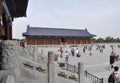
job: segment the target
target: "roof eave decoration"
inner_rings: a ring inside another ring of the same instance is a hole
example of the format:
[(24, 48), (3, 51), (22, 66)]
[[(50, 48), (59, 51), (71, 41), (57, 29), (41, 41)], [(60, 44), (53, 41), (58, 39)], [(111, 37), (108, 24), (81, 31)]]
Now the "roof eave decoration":
[(26, 17), (26, 12), (28, 4), (28, 0), (14, 0), (14, 5), (15, 3), (14, 8), (14, 12), (13, 16), (16, 17)]
[(26, 12), (28, 4), (28, 0), (3, 0), (4, 3), (6, 3), (8, 9), (11, 16), (11, 18), (22, 17), (26, 17)]
[(90, 34), (88, 35), (91, 35), (91, 37), (95, 37), (97, 36), (88, 32), (87, 28), (84, 30), (86, 31)]

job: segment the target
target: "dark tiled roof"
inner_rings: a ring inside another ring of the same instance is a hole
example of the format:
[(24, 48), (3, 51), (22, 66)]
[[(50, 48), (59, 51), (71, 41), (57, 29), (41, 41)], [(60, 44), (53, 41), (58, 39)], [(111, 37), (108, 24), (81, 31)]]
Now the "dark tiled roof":
[(17, 17), (21, 17), (26, 16), (26, 12), (29, 0), (3, 0), (5, 1), (7, 5), (9, 10), (12, 17), (12, 18)]
[(39, 27), (32, 27), (28, 26), (27, 28), (27, 32), (23, 33), (23, 36), (65, 36), (78, 37), (93, 37), (96, 35), (91, 34), (86, 30), (88, 29), (83, 30), (75, 29), (69, 29), (57, 28), (53, 28)]

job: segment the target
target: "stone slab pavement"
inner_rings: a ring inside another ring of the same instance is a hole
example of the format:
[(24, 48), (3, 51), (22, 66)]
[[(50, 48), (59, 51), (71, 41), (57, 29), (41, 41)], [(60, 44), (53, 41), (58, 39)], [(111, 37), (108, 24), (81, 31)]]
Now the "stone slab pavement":
[[(69, 60), (68, 62), (69, 64), (78, 66), (78, 62), (83, 62), (85, 67), (85, 71), (86, 70), (96, 76), (100, 78), (104, 78), (104, 83), (108, 83), (107, 82), (108, 77), (113, 70), (114, 69), (110, 69), (109, 64), (109, 57), (112, 50), (113, 49), (109, 46), (113, 45), (114, 50), (117, 55), (120, 55), (120, 48), (119, 48), (116, 46), (120, 43), (111, 43), (107, 44), (99, 44), (100, 45), (105, 45), (105, 49), (103, 49), (103, 53), (102, 53), (98, 50), (96, 50), (97, 46), (95, 45), (99, 45), (97, 44), (93, 44), (92, 47), (92, 55), (88, 55), (91, 53), (89, 52), (91, 51), (87, 50), (86, 51), (84, 54), (82, 50), (84, 46), (85, 45), (80, 45), (76, 47), (71, 47), (74, 48), (76, 51), (77, 47), (80, 52), (81, 56), (81, 57), (72, 56), (72, 55), (69, 56)], [(52, 47), (48, 47), (45, 49), (44, 47), (43, 53), (46, 53), (46, 54), (43, 55), (47, 55), (47, 50), (48, 51), (54, 51), (52, 52), (57, 53), (58, 48), (59, 46), (55, 47), (50, 48)], [(65, 51), (68, 51), (69, 50), (69, 46), (63, 46), (63, 58), (61, 58), (61, 62), (65, 62)], [(119, 66), (120, 68), (120, 61), (116, 62), (115, 61), (115, 65)], [(89, 44), (88, 46), (90, 46)]]
[[(112, 71), (113, 73), (113, 69), (110, 68), (109, 60), (109, 56), (112, 50), (110, 46), (112, 44), (108, 44), (104, 45), (107, 47), (103, 50), (103, 53), (100, 53), (100, 51), (96, 50), (96, 46), (95, 45), (93, 46), (92, 55), (89, 55), (90, 52), (89, 51), (85, 51), (87, 52), (85, 53), (82, 52), (81, 47), (74, 47), (76, 48), (74, 49), (79, 48), (79, 50), (81, 50), (81, 57), (71, 56), (69, 56), (69, 62), (67, 63), (74, 65), (76, 65), (77, 67), (78, 63), (79, 62), (83, 62), (85, 67), (85, 71), (86, 70), (92, 74), (100, 78), (104, 78), (104, 83), (107, 83), (107, 80), (109, 76), (111, 73)], [(114, 46), (114, 50), (118, 56), (119, 54), (120, 56), (120, 48), (117, 47), (117, 44), (114, 44), (115, 48)], [(120, 61), (118, 61), (114, 63), (114, 67), (115, 65), (120, 67)], [(65, 55), (61, 60), (61, 62), (64, 62), (65, 58)], [(64, 50), (66, 50), (65, 48)]]

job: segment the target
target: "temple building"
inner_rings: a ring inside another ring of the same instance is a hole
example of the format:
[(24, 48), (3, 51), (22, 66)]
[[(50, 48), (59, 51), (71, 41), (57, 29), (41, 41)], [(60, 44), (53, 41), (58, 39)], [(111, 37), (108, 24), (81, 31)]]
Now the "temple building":
[(27, 16), (26, 15), (26, 13), (28, 2), (28, 0), (0, 0), (0, 39), (4, 39), (3, 38), (6, 40), (11, 40), (12, 38), (12, 23), (14, 20), (14, 18), (23, 17)]
[(87, 31), (87, 29), (82, 30), (80, 29), (69, 29), (59, 28), (55, 28), (39, 27), (30, 27), (28, 24), (27, 29), (27, 31), (23, 33), (23, 35), (25, 38), (25, 43), (28, 45), (52, 45), (67, 44), (90, 44), (92, 43), (91, 38), (97, 36), (93, 34), (92, 34)]

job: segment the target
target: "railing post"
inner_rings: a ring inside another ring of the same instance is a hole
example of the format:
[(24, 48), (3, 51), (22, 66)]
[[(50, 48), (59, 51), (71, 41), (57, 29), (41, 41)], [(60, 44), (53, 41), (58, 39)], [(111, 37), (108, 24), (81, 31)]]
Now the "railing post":
[(68, 72), (68, 63), (66, 63), (66, 68)]
[(54, 58), (54, 53), (51, 51), (49, 51), (48, 54), (48, 83), (55, 83), (55, 71)]
[(88, 77), (95, 83), (103, 83), (103, 78), (99, 78), (93, 75), (88, 72), (87, 71), (86, 69), (85, 73), (86, 77), (90, 76)]
[(101, 78), (101, 83), (103, 83), (103, 78)]
[(84, 83), (84, 64), (81, 62), (79, 62), (78, 65), (78, 83)]
[(87, 76), (87, 69), (85, 72), (86, 78)]
[(75, 72), (75, 64), (74, 66), (74, 74)]

